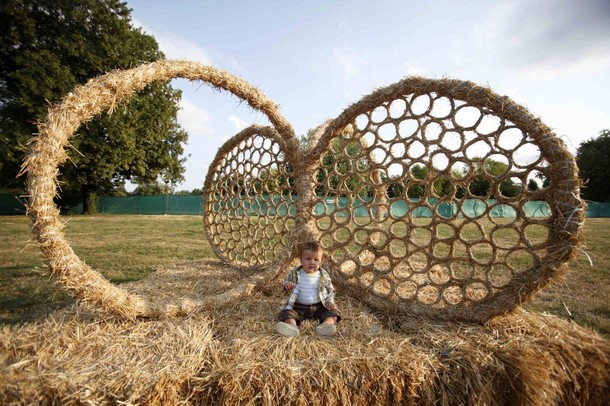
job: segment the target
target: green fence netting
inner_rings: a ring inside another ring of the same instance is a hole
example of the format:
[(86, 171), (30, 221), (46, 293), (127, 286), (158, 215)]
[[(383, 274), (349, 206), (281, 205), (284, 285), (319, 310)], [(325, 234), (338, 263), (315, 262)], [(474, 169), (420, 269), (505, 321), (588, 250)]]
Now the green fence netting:
[[(98, 212), (108, 214), (171, 214), (202, 215), (203, 195), (164, 195), (152, 196), (100, 197), (98, 201)], [(439, 202), (431, 198), (426, 204), (418, 200), (408, 201), (400, 200), (390, 203), (390, 212), (397, 217), (403, 217), (411, 209), (413, 217), (430, 217), (435, 214), (447, 218), (458, 216), (477, 217), (484, 213), (487, 206), (491, 207), (491, 216), (496, 217), (516, 217), (515, 208), (505, 204), (499, 204), (494, 200), (483, 200), (469, 199), (461, 202), (461, 213), (458, 204), (451, 202)], [(236, 198), (233, 200), (215, 204), (215, 210), (230, 210), (239, 215), (251, 215), (282, 216), (295, 214), (295, 197), (291, 199), (279, 196), (263, 196), (259, 197)], [(332, 213), (336, 216), (348, 216), (352, 210), (357, 217), (375, 216), (379, 207), (369, 200), (356, 199), (350, 204), (349, 199), (344, 197), (327, 198), (314, 206), (314, 213), (318, 215)], [(13, 195), (0, 195), (0, 215), (25, 214), (25, 198)], [(544, 201), (533, 201), (525, 204), (524, 211), (527, 217), (545, 217), (550, 215), (549, 206)], [(610, 203), (587, 202), (587, 218), (610, 218)], [(79, 214), (82, 210), (82, 205), (70, 209), (68, 214)]]
[[(110, 214), (137, 214), (156, 215), (161, 214), (184, 215), (201, 215), (203, 206), (202, 195), (172, 195), (150, 196), (139, 196), (112, 197), (110, 196), (103, 196), (98, 199), (97, 208), (99, 213)], [(69, 209), (69, 214), (78, 214), (82, 212), (82, 204)]]
[[(494, 200), (466, 200), (461, 202), (461, 206), (452, 202), (440, 202), (436, 199), (430, 199), (426, 202), (415, 200), (409, 201), (399, 200), (392, 202), (389, 208), (391, 214), (395, 217), (405, 217), (410, 210), (413, 217), (432, 217), (435, 213), (441, 217), (448, 218), (459, 216), (478, 217), (484, 214), (488, 207), (491, 207), (491, 217), (516, 217), (516, 212), (514, 208), (505, 204), (499, 204)], [(338, 217), (349, 217), (353, 211), (355, 217), (375, 217), (380, 207), (372, 201), (356, 199), (351, 203), (349, 198), (339, 197), (337, 198), (328, 198), (314, 206), (314, 215), (331, 214)], [(294, 202), (282, 203), (278, 197), (271, 198), (263, 197), (251, 202), (247, 207), (239, 206), (238, 202), (230, 202), (228, 209), (235, 208), (236, 214), (241, 215), (286, 215), (287, 211), (293, 216), (295, 208)], [(534, 201), (525, 204), (524, 210), (527, 217), (546, 217), (550, 215), (550, 211), (546, 202)], [(221, 205), (215, 205), (215, 209), (220, 209)]]
[[(202, 195), (163, 195), (161, 196), (138, 196), (116, 197), (101, 197), (98, 202), (98, 211), (102, 213), (113, 214), (179, 214), (202, 215)], [(74, 209), (78, 210), (82, 211), (82, 207)]]
[(601, 203), (589, 201), (587, 203), (587, 217), (592, 218), (610, 218), (610, 203)]
[(25, 199), (19, 196), (13, 195), (6, 195), (0, 194), (0, 215), (21, 215), (25, 214), (26, 210), (25, 205)]
[[(489, 206), (492, 217), (516, 217), (516, 212), (514, 208), (505, 204), (499, 204), (494, 200), (479, 200), (471, 199), (461, 202), (461, 206), (452, 202), (440, 202), (436, 199), (431, 198), (424, 202), (417, 200), (406, 201), (402, 200), (393, 201), (390, 205), (390, 212), (395, 217), (403, 217), (411, 210), (413, 217), (431, 217), (435, 214), (445, 218), (464, 216), (476, 218), (484, 214)], [(274, 217), (273, 216), (295, 215), (295, 200), (277, 196), (263, 196), (261, 197), (248, 197), (225, 200), (219, 199), (218, 203), (214, 204), (214, 210), (221, 210), (237, 216), (249, 215)], [(315, 205), (313, 211), (317, 217), (324, 214), (339, 217), (349, 217), (353, 211), (355, 217), (376, 217), (379, 206), (370, 200), (355, 199), (352, 203), (347, 197), (326, 198), (328, 199)], [(550, 215), (550, 211), (546, 202), (538, 201), (533, 201), (525, 204), (524, 209), (526, 217), (546, 217)]]

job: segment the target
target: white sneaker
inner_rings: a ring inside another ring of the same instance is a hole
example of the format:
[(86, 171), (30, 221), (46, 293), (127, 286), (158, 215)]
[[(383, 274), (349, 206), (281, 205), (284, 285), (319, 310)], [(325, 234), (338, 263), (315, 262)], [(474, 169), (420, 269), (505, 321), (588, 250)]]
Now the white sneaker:
[(276, 325), (276, 331), (281, 334), (285, 336), (292, 337), (297, 337), (301, 334), (297, 326), (283, 322), (278, 322)]
[(316, 326), (315, 330), (319, 335), (326, 336), (331, 336), (335, 334), (336, 332), (336, 324), (323, 323)]

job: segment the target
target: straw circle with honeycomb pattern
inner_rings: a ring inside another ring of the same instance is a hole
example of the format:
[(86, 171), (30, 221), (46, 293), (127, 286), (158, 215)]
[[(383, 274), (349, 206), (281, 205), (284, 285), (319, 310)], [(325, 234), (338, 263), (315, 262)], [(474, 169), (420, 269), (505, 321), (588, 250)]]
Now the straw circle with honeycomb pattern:
[[(325, 248), (327, 265), (339, 290), (385, 312), (481, 322), (508, 311), (525, 301), (566, 267), (582, 240), (584, 204), (580, 198), (576, 162), (561, 140), (543, 123), (518, 104), (474, 83), (456, 80), (412, 77), (378, 90), (346, 109), (340, 116), (321, 125), (305, 144), (300, 142), (274, 102), (243, 80), (218, 69), (189, 61), (159, 61), (131, 69), (111, 72), (78, 87), (50, 110), (23, 166), (28, 175), (29, 208), (35, 233), (52, 274), (80, 299), (127, 318), (185, 314), (208, 302), (230, 300), (275, 281), (297, 256), (300, 243), (316, 238)], [(204, 186), (204, 222), (206, 235), (218, 258), (245, 271), (243, 281), (226, 292), (201, 301), (160, 302), (124, 291), (85, 264), (72, 250), (62, 231), (65, 226), (53, 201), (57, 193), (58, 167), (68, 158), (64, 149), (78, 126), (107, 111), (150, 83), (179, 77), (201, 81), (221, 90), (226, 90), (266, 114), (273, 127), (250, 126), (222, 145), (211, 165)], [(544, 207), (545, 213), (533, 213), (531, 207)]]

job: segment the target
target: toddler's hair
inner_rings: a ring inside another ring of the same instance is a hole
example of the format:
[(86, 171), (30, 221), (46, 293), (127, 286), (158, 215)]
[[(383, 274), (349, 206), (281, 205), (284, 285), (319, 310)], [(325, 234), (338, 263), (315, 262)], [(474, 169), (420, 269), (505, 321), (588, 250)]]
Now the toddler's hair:
[(302, 245), (300, 251), (301, 255), (305, 250), (309, 250), (314, 252), (323, 251), (323, 246), (322, 248), (321, 244), (316, 241), (310, 241), (303, 244)]

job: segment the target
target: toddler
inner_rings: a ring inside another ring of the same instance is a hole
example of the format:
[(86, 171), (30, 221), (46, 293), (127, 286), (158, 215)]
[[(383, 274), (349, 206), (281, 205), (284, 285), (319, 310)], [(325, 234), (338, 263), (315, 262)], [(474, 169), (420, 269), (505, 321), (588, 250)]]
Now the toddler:
[(323, 336), (331, 336), (335, 334), (337, 324), (342, 317), (334, 301), (334, 289), (329, 273), (321, 267), (323, 252), (322, 246), (316, 242), (306, 242), (301, 248), (301, 265), (289, 272), (282, 285), (284, 290), (293, 291), (279, 316), (279, 321), (276, 325), (276, 329), (280, 334), (291, 337), (295, 337), (300, 335), (299, 327), (304, 320), (315, 319), (319, 322), (314, 331)]

